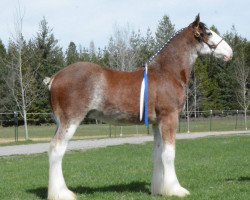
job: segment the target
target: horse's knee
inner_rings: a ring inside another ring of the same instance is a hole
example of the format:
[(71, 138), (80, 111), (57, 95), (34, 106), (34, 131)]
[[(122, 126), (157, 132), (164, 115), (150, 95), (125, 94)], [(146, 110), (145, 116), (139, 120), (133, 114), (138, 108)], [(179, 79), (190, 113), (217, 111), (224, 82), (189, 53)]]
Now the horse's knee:
[(67, 146), (67, 142), (59, 140), (56, 141), (53, 139), (50, 144), (49, 150), (48, 152), (50, 161), (52, 162), (56, 161), (61, 160), (65, 153)]

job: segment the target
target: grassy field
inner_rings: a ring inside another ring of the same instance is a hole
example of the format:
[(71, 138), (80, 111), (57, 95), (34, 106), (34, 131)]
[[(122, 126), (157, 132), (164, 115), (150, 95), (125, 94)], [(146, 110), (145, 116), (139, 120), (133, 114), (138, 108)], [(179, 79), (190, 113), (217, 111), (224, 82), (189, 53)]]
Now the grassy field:
[[(92, 150), (84, 152), (70, 152), (66, 154), (63, 164), (65, 177), (68, 186), (76, 193), (79, 200), (90, 199), (101, 200), (150, 200), (167, 199), (174, 200), (179, 198), (152, 197), (149, 192), (152, 169), (152, 143), (148, 143), (143, 145), (125, 145)], [(192, 194), (188, 197), (184, 199), (189, 200), (248, 200), (250, 195), (250, 136), (234, 136), (236, 137), (218, 138), (211, 138), (191, 140), (177, 140), (176, 170), (180, 181)], [(0, 157), (0, 162), (0, 199), (13, 200), (29, 200), (46, 199), (48, 176), (48, 159), (46, 154), (41, 155)]]
[[(121, 133), (124, 136), (140, 134), (147, 134), (148, 132), (144, 125), (132, 126), (111, 126), (107, 124), (97, 124), (99, 125), (92, 124), (80, 125), (72, 139), (96, 138), (109, 137), (115, 137), (120, 136)], [(225, 118), (216, 118), (209, 119), (211, 118), (200, 118), (194, 119), (193, 117), (190, 121), (190, 132), (218, 131), (223, 131), (244, 130), (244, 125), (242, 117), (238, 119), (236, 125), (236, 119), (233, 117)], [(54, 134), (56, 127), (55, 125), (43, 125), (39, 126), (29, 126), (29, 136), (32, 141), (49, 141)], [(0, 127), (0, 144), (12, 142), (15, 140), (15, 131), (14, 127), (10, 127), (6, 128)], [(187, 133), (187, 124), (186, 119), (181, 119), (180, 124), (177, 131), (181, 133)], [(20, 126), (18, 129), (19, 141), (24, 140), (24, 127)], [(247, 123), (250, 124), (250, 119)], [(151, 127), (148, 131), (151, 132)]]

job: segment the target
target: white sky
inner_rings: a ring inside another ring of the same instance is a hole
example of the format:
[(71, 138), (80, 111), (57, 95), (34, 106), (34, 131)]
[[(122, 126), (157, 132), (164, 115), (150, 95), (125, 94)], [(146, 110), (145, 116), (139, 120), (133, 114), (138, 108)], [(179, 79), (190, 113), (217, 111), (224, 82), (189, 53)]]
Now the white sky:
[[(249, 24), (250, 16), (250, 2), (246, 0), (188, 0), (184, 1), (178, 0), (19, 0), (22, 7), (25, 11), (23, 26), (24, 37), (27, 39), (34, 38), (39, 27), (39, 22), (45, 17), (50, 27), (53, 28), (53, 32), (60, 45), (66, 49), (70, 41), (88, 47), (91, 40), (95, 41), (95, 46), (104, 47), (108, 42), (109, 38), (113, 32), (114, 25), (125, 26), (128, 22), (135, 30), (140, 29), (142, 33), (145, 33), (148, 27), (154, 32), (163, 15), (167, 14), (175, 25), (177, 30), (190, 24), (198, 13), (200, 12), (201, 20), (209, 26), (215, 25), (222, 34), (230, 30), (233, 24), (235, 25), (237, 30), (240, 35), (250, 40), (250, 28)], [(13, 26), (14, 22), (14, 14), (18, 4), (18, 0), (0, 0), (0, 39), (6, 44), (14, 30)]]

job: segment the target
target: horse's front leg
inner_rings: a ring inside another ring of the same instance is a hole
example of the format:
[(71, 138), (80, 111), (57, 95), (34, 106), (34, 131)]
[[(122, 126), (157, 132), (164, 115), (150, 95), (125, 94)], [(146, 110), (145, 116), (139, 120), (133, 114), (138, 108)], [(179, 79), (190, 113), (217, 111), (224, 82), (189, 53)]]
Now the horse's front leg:
[(151, 187), (151, 191), (152, 195), (161, 195), (176, 196), (183, 197), (189, 194), (189, 193), (185, 188), (181, 187), (176, 175), (174, 162), (175, 158), (175, 142), (176, 130), (178, 122), (178, 111), (172, 113), (165, 116), (161, 116), (159, 124), (153, 126), (155, 144), (154, 151), (154, 165), (152, 183)]

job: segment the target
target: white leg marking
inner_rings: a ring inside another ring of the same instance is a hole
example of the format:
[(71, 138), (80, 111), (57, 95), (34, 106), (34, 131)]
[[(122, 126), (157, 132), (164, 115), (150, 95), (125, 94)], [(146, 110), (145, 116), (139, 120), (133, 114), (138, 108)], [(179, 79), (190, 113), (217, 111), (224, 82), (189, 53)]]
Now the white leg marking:
[(158, 128), (153, 128), (154, 134), (154, 152), (153, 156), (154, 156), (153, 160), (154, 164), (153, 169), (153, 174), (151, 186), (151, 191), (152, 195), (156, 195), (164, 193), (163, 192), (163, 181), (164, 175), (162, 159), (161, 157), (163, 145), (161, 135)]
[(163, 194), (171, 196), (173, 195), (181, 197), (183, 197), (190, 194), (189, 193), (185, 188), (184, 188), (180, 185), (176, 175), (174, 162), (175, 158), (175, 146), (171, 144), (164, 144), (163, 147), (162, 158), (164, 169), (164, 184), (163, 182), (164, 187)]
[(154, 156), (154, 164), (152, 182), (151, 187), (151, 191), (152, 195), (166, 195), (171, 196), (175, 195), (176, 196), (183, 197), (189, 194), (189, 192), (184, 188), (180, 185), (176, 175), (174, 162), (175, 158), (175, 146), (171, 144), (163, 144), (163, 141), (161, 136), (160, 131), (155, 128), (154, 129), (154, 137), (155, 141)]
[(50, 145), (49, 154), (49, 161), (50, 165), (49, 170), (49, 180), (48, 195), (48, 199), (51, 200), (74, 200), (77, 198), (76, 197), (73, 192), (70, 191), (67, 187), (63, 176), (62, 169), (62, 159), (66, 150), (68, 142), (68, 141), (73, 135), (77, 127), (77, 125), (70, 125), (65, 134), (64, 139), (56, 141), (52, 141)]

